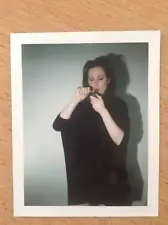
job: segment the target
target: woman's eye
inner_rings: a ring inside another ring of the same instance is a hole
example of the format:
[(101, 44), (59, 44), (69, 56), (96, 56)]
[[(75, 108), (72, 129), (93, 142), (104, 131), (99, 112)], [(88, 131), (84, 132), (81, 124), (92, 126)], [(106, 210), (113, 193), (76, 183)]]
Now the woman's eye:
[(102, 78), (99, 78), (99, 80), (103, 80), (103, 76)]

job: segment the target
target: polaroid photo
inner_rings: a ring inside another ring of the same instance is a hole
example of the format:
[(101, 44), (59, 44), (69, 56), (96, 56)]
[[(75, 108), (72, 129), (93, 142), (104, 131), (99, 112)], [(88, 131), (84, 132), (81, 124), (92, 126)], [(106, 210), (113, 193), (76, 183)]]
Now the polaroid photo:
[(160, 31), (116, 31), (33, 33), (11, 33), (11, 82), (12, 104), (12, 144), (13, 166), (13, 198), (14, 216), (19, 217), (127, 217), (158, 216), (159, 184), (159, 167), (160, 77)]

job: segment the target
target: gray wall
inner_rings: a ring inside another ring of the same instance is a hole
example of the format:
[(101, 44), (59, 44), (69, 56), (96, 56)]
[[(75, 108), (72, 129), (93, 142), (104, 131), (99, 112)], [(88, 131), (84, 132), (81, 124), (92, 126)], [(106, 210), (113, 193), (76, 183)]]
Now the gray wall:
[[(52, 124), (55, 117), (60, 111), (69, 101), (74, 92), (75, 88), (81, 84), (82, 72), (82, 68), (86, 60), (94, 58), (98, 56), (110, 53), (121, 54), (124, 58), (125, 62), (121, 59), (115, 61), (115, 70), (121, 85), (118, 86), (118, 93), (127, 102), (131, 119), (131, 133), (128, 152), (128, 167), (130, 175), (130, 180), (133, 186), (132, 196), (134, 196), (134, 205), (145, 205), (147, 196), (147, 138), (148, 79), (148, 48), (147, 44), (130, 44), (98, 44), (56, 45), (23, 45), (23, 96), (24, 130), (24, 172), (25, 178), (24, 182), (25, 190), (25, 205), (67, 205), (67, 188), (64, 157), (60, 133), (56, 132), (52, 129)], [(127, 83), (127, 90), (124, 88)]]

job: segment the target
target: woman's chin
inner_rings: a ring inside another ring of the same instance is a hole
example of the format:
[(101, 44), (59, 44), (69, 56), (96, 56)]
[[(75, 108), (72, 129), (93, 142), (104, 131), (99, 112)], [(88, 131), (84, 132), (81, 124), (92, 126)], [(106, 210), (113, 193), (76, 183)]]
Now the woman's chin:
[(98, 94), (102, 96), (102, 94), (103, 96), (105, 92), (103, 91), (99, 91)]

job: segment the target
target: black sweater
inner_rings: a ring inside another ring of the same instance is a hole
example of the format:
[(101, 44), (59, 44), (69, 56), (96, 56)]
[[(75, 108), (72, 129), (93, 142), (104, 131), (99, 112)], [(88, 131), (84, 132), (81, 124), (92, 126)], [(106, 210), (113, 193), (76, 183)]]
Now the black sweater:
[(104, 99), (105, 106), (116, 123), (124, 132), (124, 137), (119, 147), (115, 144), (109, 135), (101, 117), (92, 107), (89, 101), (85, 100), (77, 105), (69, 120), (61, 118), (59, 114), (54, 121), (53, 126), (54, 130), (61, 131), (62, 141), (64, 150), (68, 188), (68, 201), (69, 205), (76, 204), (89, 203), (93, 205), (100, 204), (110, 205), (117, 201), (122, 201), (123, 196), (128, 194), (129, 187), (126, 166), (126, 152), (129, 135), (129, 119), (127, 107), (123, 100), (115, 96), (111, 101)]

